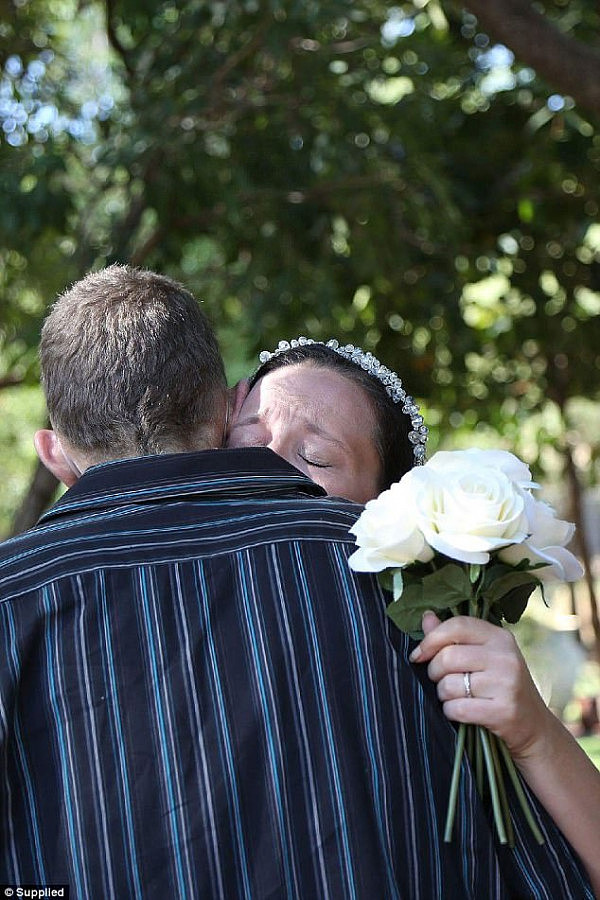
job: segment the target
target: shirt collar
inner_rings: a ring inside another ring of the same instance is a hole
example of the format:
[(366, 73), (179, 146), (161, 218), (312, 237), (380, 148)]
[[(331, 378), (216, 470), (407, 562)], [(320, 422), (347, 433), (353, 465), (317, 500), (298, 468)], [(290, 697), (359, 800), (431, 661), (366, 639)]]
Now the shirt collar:
[(298, 470), (267, 448), (240, 448), (228, 450), (209, 450), (190, 453), (169, 454), (125, 459), (93, 466), (80, 477), (39, 520), (44, 523), (66, 514), (87, 510), (96, 512), (103, 508), (159, 501), (166, 498), (183, 498), (200, 497), (204, 499), (234, 500), (250, 496), (275, 497), (324, 496), (326, 492)]

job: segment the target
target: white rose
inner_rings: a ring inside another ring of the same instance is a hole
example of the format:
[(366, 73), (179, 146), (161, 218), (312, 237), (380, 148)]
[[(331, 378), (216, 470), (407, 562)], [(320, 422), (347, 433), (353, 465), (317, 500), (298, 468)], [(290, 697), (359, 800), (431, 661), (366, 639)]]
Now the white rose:
[(436, 551), (458, 561), (476, 564), (486, 564), (490, 558), (490, 553), (508, 545), (524, 541), (528, 534), (528, 523), (525, 508), (526, 487), (533, 486), (528, 468), (511, 454), (503, 451), (467, 450), (436, 453), (423, 467), (412, 470), (415, 483), (413, 487), (416, 507), (416, 521), (428, 544)]
[(355, 536), (358, 548), (349, 558), (349, 565), (356, 571), (380, 572), (387, 568), (396, 568), (406, 566), (416, 561), (427, 562), (434, 556), (431, 548), (427, 546), (422, 533), (416, 525), (414, 496), (412, 490), (412, 470), (399, 482), (394, 484), (375, 499), (368, 502), (362, 514), (350, 530)]
[(466, 465), (471, 465), (478, 468), (488, 468), (501, 471), (515, 484), (526, 490), (539, 487), (532, 479), (529, 467), (513, 454), (504, 450), (496, 450), (472, 448), (458, 451), (437, 451), (426, 464), (428, 468), (438, 469), (448, 472), (455, 466), (462, 468)]
[(527, 495), (525, 508), (529, 525), (529, 534), (524, 543), (505, 548), (498, 553), (499, 557), (508, 564), (515, 565), (527, 558), (531, 564), (546, 563), (545, 567), (536, 569), (534, 573), (541, 581), (575, 581), (582, 577), (583, 569), (576, 557), (565, 548), (574, 534), (575, 525), (557, 518), (552, 507), (545, 503)]

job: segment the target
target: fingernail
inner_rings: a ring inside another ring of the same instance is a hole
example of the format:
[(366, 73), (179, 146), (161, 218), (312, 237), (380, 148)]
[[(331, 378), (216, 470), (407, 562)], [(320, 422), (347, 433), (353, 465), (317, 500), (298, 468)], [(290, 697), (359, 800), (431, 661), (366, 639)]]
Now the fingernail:
[(409, 661), (414, 662), (418, 660), (422, 654), (422, 650), (420, 645), (417, 645), (413, 650), (409, 656)]

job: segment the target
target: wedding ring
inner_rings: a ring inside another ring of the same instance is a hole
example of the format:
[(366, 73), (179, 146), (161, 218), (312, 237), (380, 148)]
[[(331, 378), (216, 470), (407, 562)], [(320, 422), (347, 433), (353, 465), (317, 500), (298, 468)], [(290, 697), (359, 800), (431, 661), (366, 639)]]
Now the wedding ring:
[(471, 676), (469, 672), (464, 672), (463, 677), (465, 696), (467, 698), (472, 698), (471, 681)]

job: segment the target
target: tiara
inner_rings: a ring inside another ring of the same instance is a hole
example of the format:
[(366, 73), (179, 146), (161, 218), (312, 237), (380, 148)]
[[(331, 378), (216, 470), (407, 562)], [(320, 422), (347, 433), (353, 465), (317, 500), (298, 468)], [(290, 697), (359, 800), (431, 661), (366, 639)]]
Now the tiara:
[(304, 337), (299, 337), (290, 341), (280, 341), (275, 351), (263, 351), (258, 355), (261, 365), (290, 350), (311, 345), (319, 345), (324, 346), (363, 369), (381, 382), (386, 392), (394, 403), (402, 403), (402, 410), (411, 420), (412, 430), (407, 435), (413, 447), (414, 465), (422, 465), (425, 460), (425, 447), (428, 435), (428, 430), (417, 404), (405, 391), (399, 376), (380, 362), (373, 354), (351, 344), (342, 345), (335, 339), (331, 339), (326, 342), (318, 341)]

